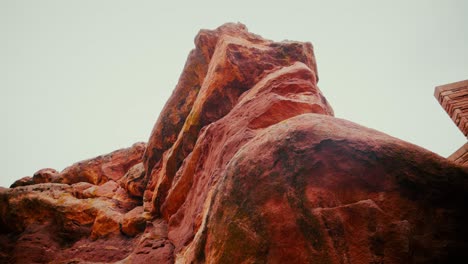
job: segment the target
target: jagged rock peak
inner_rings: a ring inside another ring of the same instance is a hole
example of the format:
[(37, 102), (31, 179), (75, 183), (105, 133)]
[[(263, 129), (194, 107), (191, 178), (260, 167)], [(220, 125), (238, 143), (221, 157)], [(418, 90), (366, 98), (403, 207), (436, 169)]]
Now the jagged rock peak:
[(317, 68), (312, 45), (307, 42), (274, 42), (248, 32), (244, 25), (229, 23), (213, 30), (201, 30), (195, 39), (195, 48), (190, 52), (178, 83), (155, 124), (147, 144), (139, 142), (128, 148), (76, 163), (60, 172), (50, 168), (40, 170), (31, 177), (21, 178), (9, 188), (0, 188), (0, 263), (450, 263), (466, 258), (468, 247), (466, 243), (468, 213), (464, 204), (468, 197), (468, 168), (457, 165), (425, 149), (343, 119), (335, 118), (331, 107), (317, 85)]

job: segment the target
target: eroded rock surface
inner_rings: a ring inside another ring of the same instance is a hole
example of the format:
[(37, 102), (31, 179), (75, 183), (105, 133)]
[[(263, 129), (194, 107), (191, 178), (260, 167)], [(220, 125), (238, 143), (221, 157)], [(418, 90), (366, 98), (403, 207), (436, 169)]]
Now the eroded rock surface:
[(464, 204), (468, 197), (468, 170), (424, 149), (374, 130), (334, 117), (333, 110), (319, 89), (317, 68), (312, 44), (292, 41), (274, 42), (248, 32), (243, 24), (226, 24), (216, 29), (200, 31), (174, 92), (157, 120), (147, 144), (138, 143), (129, 148), (77, 163), (60, 172), (50, 169), (39, 170), (34, 176), (20, 179), (9, 188), (0, 188), (0, 263), (333, 263), (450, 263), (466, 256), (468, 245), (465, 241), (468, 230), (465, 223), (468, 219)]

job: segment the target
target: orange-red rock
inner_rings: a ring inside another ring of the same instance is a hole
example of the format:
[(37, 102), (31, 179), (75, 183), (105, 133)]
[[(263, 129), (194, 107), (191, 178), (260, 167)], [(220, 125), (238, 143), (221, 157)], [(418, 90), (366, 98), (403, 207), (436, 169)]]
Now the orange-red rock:
[(151, 219), (151, 215), (147, 212), (144, 212), (143, 208), (142, 206), (138, 206), (133, 209), (124, 215), (122, 220), (121, 227), (121, 231), (126, 235), (130, 236), (134, 236), (141, 233), (145, 230), (147, 223), (147, 221)]
[(464, 204), (468, 197), (468, 168), (462, 167), (426, 150), (382, 133), (333, 116), (333, 110), (317, 86), (318, 76), (312, 44), (288, 41), (274, 42), (250, 33), (242, 24), (226, 24), (217, 29), (200, 31), (175, 90), (156, 122), (147, 145), (143, 143), (102, 156), (77, 163), (58, 173), (51, 170), (40, 170), (35, 176), (19, 180), (10, 189), (0, 188), (0, 262), (111, 263), (421, 263), (453, 263), (466, 257), (468, 245), (465, 241), (468, 230), (465, 223), (468, 219)]
[(54, 181), (56, 181), (56, 179), (58, 175), (58, 171), (54, 170), (56, 169), (49, 168), (45, 168), (36, 172), (33, 176), (33, 180), (34, 184), (43, 183), (48, 183)]
[[(214, 122), (228, 114), (239, 103), (240, 95), (256, 86), (260, 86), (284, 72), (282, 68), (294, 65), (298, 68), (302, 68), (295, 77), (298, 81), (291, 80), (291, 91), (281, 91), (288, 87), (287, 74), (278, 78), (279, 87), (273, 89), (278, 89), (276, 100), (280, 100), (284, 97), (292, 96), (284, 107), (294, 109), (289, 113), (285, 113), (278, 105), (272, 106), (273, 117), (267, 117), (269, 113), (263, 113), (265, 119), (272, 118), (272, 121), (265, 120), (262, 122), (270, 122), (281, 121), (281, 117), (276, 117), (276, 113), (293, 116), (298, 113), (309, 112), (317, 112), (329, 114), (333, 114), (332, 110), (316, 85), (317, 79), (316, 64), (311, 43), (289, 42), (273, 42), (247, 32), (245, 26), (238, 24), (227, 24), (213, 31), (201, 31), (196, 39), (197, 47), (193, 52), (199, 52), (203, 53), (209, 64), (196, 97), (194, 98), (188, 113), (181, 122), (180, 129), (176, 130), (171, 130), (173, 134), (169, 138), (158, 133), (167, 127), (160, 122), (166, 122), (177, 108), (173, 109), (168, 102), (155, 126), (151, 135), (145, 155), (146, 175), (150, 177), (147, 189), (151, 194), (154, 205), (153, 209), (157, 212), (162, 204), (171, 185), (177, 171), (185, 159), (192, 151), (202, 128)], [(183, 86), (178, 86), (172, 98), (185, 95), (177, 93), (177, 89)], [(182, 75), (188, 74), (186, 69)], [(313, 101), (306, 102), (309, 98)]]
[(97, 185), (103, 184), (109, 180), (117, 181), (124, 176), (131, 167), (140, 162), (146, 146), (146, 143), (139, 142), (128, 148), (118, 150), (111, 153), (76, 163), (64, 169), (57, 177), (56, 182), (71, 184), (81, 182), (88, 182)]
[(143, 163), (138, 163), (129, 169), (127, 173), (119, 180), (120, 185), (131, 195), (137, 197), (142, 197), (144, 192), (146, 188), (147, 181), (145, 177), (145, 172)]
[[(59, 173), (52, 169), (43, 169), (35, 173), (33, 178), (29, 177), (20, 183), (16, 182), (17, 187), (10, 189), (0, 189), (0, 263), (47, 263), (53, 260), (58, 262), (73, 259), (100, 262), (108, 262), (120, 260), (128, 256), (137, 243), (121, 234), (120, 229), (125, 214), (141, 204), (141, 200), (132, 197), (112, 179), (120, 179), (135, 163), (140, 163), (145, 144), (137, 143), (130, 148), (119, 150), (109, 154), (75, 164)], [(144, 231), (139, 228), (134, 235)], [(59, 181), (68, 183), (55, 183)]]
[(18, 180), (17, 180), (12, 184), (11, 184), (10, 188), (12, 188), (34, 184), (33, 178), (29, 176), (27, 176), (22, 178)]
[(131, 253), (121, 262), (126, 263), (159, 263), (163, 264), (170, 263), (174, 263), (175, 258), (174, 253), (174, 247), (170, 240), (168, 239), (167, 234), (167, 224), (164, 220), (160, 219), (155, 220), (147, 223), (144, 233), (140, 236), (138, 242)]
[(252, 262), (285, 263), (433, 263), (441, 261), (449, 263), (466, 254), (461, 249), (466, 245), (461, 235), (467, 231), (464, 225), (468, 215), (463, 209), (468, 187), (467, 170), (423, 149), (373, 130), (365, 128), (348, 121), (322, 115), (304, 114), (272, 126), (258, 134), (240, 149), (229, 162), (213, 191), (214, 195), (202, 212), (203, 221), (190, 247), (184, 247), (181, 251), (186, 261), (222, 263), (228, 261), (238, 262), (248, 260)]

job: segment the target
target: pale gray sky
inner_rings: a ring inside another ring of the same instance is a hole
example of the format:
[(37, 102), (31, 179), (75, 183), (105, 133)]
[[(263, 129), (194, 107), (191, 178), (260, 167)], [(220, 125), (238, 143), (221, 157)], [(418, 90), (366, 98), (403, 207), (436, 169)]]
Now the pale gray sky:
[(9, 186), (15, 179), (32, 174), (39, 169), (49, 167), (59, 170), (78, 161), (128, 146), (137, 141), (146, 141), (161, 109), (175, 86), (195, 36), (200, 28), (212, 29), (226, 22), (242, 22), (253, 32), (277, 41), (286, 39), (312, 42), (315, 48), (320, 78), (319, 86), (334, 108), (336, 116), (382, 131), (446, 156), (458, 149), (466, 140), (433, 97), (434, 86), (468, 79), (468, 1), (292, 1), (144, 1), (86, 0), (74, 1), (0, 0), (0, 115), (2, 122), (0, 133), (0, 186)]

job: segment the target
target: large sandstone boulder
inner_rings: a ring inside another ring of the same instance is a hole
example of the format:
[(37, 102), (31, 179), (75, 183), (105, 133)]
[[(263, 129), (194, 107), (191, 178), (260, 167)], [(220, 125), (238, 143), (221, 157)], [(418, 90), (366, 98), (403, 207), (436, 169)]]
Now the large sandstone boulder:
[(465, 255), (466, 243), (463, 238), (468, 229), (464, 227), (468, 215), (463, 208), (468, 195), (467, 169), (459, 167), (436, 155), (418, 147), (348, 121), (317, 114), (304, 114), (272, 126), (258, 134), (238, 151), (221, 174), (212, 196), (204, 210), (203, 221), (197, 231), (192, 247), (181, 249), (185, 261), (220, 263), (232, 262), (303, 263), (454, 263), (460, 257)]
[(248, 32), (243, 24), (226, 24), (216, 29), (200, 31), (174, 92), (158, 118), (147, 144), (142, 143), (72, 165), (60, 173), (51, 169), (41, 170), (32, 177), (23, 178), (8, 188), (0, 188), (0, 263), (355, 263), (454, 263), (459, 259), (465, 259), (468, 251), (465, 202), (468, 197), (468, 168), (457, 165), (427, 150), (374, 130), (334, 117), (333, 110), (317, 86), (318, 76), (312, 44), (292, 41), (274, 42)]

